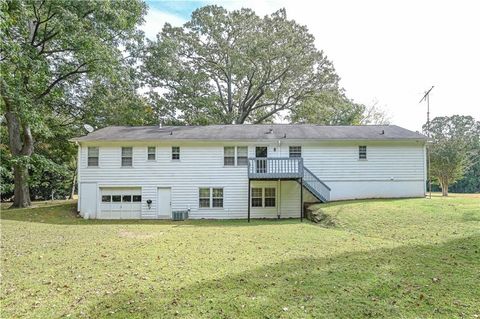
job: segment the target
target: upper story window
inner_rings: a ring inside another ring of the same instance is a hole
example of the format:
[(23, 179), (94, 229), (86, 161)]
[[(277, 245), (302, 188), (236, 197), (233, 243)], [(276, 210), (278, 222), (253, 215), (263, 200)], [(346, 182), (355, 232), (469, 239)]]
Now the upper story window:
[(172, 160), (180, 160), (180, 147), (178, 146), (172, 146)]
[(247, 165), (248, 161), (248, 147), (246, 146), (238, 146), (237, 149), (237, 165)]
[(200, 188), (199, 191), (199, 207), (202, 208), (223, 208), (223, 188)]
[(224, 149), (224, 165), (227, 166), (232, 166), (236, 165), (239, 166), (243, 165), (247, 165), (248, 159), (248, 147), (244, 146), (225, 146)]
[(147, 159), (150, 160), (155, 160), (156, 158), (156, 147), (149, 146), (147, 149)]
[(359, 146), (359, 159), (367, 159), (367, 146)]
[(295, 157), (302, 157), (302, 150), (301, 146), (290, 146), (289, 149), (289, 156), (290, 158)]
[(227, 166), (234, 166), (235, 164), (235, 147), (231, 146), (225, 147), (224, 148), (224, 165)]
[(122, 151), (121, 166), (124, 167), (131, 167), (133, 163), (133, 151), (132, 147), (122, 147)]
[(87, 166), (92, 167), (98, 166), (99, 164), (99, 148), (97, 147), (88, 147), (88, 157)]

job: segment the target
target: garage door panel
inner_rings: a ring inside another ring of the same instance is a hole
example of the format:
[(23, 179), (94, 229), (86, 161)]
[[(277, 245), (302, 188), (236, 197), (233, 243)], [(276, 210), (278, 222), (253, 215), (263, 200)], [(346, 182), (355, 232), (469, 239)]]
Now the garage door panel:
[(100, 218), (105, 219), (138, 219), (141, 215), (141, 187), (135, 187), (128, 188), (122, 187), (102, 187), (101, 189)]

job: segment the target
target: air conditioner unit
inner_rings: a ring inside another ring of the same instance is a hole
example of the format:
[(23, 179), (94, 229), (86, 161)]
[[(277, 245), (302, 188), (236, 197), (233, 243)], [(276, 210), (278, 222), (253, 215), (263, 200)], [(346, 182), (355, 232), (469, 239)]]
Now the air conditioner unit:
[(188, 210), (183, 210), (185, 211), (173, 211), (172, 214), (172, 219), (175, 221), (180, 221), (188, 219)]

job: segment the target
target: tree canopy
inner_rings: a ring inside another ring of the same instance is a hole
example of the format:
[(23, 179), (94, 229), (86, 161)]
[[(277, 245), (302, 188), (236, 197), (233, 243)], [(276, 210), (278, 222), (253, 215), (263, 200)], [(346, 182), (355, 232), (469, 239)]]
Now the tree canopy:
[(431, 159), (431, 174), (435, 181), (440, 187), (444, 196), (448, 195), (449, 186), (464, 178), (465, 174), (477, 174), (476, 168), (478, 164), (480, 155), (480, 122), (475, 120), (470, 116), (465, 116), (456, 115), (449, 117), (436, 117), (430, 122), (429, 129), (427, 133), (427, 124), (423, 125), (424, 132), (430, 135), (432, 142), (431, 146), (429, 147)]
[(283, 9), (262, 18), (249, 9), (234, 10), (230, 12), (221, 7), (213, 5), (203, 7), (193, 12), (191, 19), (181, 27), (176, 27), (166, 24), (155, 42), (150, 42), (144, 65), (144, 73), (148, 84), (152, 89), (151, 96), (157, 107), (166, 120), (174, 118), (188, 124), (233, 123), (259, 123), (272, 120), (281, 116), (281, 112), (295, 109), (304, 99), (320, 92), (338, 90), (338, 77), (332, 64), (323, 53), (314, 46), (314, 38), (306, 28), (287, 18), (285, 10)]
[[(8, 135), (9, 163), (13, 166), (14, 192), (14, 206), (21, 207), (30, 205), (29, 182), (29, 169), (36, 163), (47, 163), (49, 159), (44, 157), (42, 161), (35, 161), (34, 150), (51, 149), (52, 141), (64, 129), (75, 130), (77, 122), (88, 114), (96, 114), (88, 107), (95, 107), (93, 103), (84, 103), (97, 97), (92, 92), (100, 86), (122, 83), (122, 89), (132, 93), (131, 97), (135, 99), (136, 93), (129, 80), (131, 67), (137, 58), (135, 49), (143, 42), (143, 34), (137, 29), (146, 11), (146, 5), (141, 1), (96, 1), (52, 0), (34, 1), (9, 0), (1, 3), (2, 22), (1, 71), (1, 110), (5, 117)], [(61, 136), (62, 140), (67, 143), (65, 136)]]

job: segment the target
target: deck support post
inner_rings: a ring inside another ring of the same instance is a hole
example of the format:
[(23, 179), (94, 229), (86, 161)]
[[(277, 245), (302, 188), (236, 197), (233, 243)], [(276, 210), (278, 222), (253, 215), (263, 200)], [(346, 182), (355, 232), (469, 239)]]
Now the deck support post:
[(250, 196), (251, 188), (251, 181), (249, 177), (248, 182), (248, 224), (250, 221), (250, 198), (251, 194)]
[(300, 178), (300, 207), (300, 217), (302, 223), (303, 221), (304, 213), (303, 196), (303, 178)]

